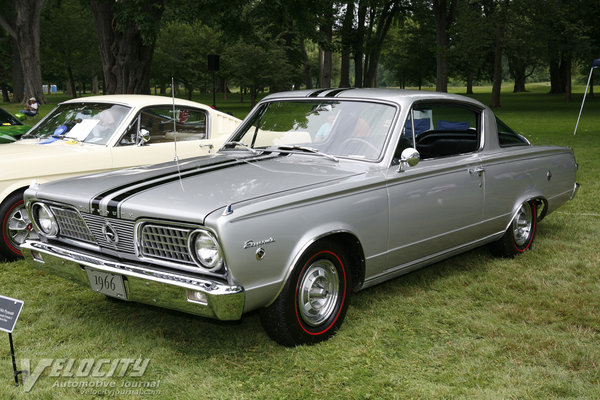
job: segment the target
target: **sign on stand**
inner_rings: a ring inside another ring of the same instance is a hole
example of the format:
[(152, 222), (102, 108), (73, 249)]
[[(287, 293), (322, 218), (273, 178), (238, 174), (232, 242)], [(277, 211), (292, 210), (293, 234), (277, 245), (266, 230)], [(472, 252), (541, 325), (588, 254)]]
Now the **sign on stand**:
[(14, 347), (12, 337), (12, 333), (24, 303), (23, 301), (3, 296), (0, 295), (0, 330), (8, 332), (12, 359), (15, 383), (18, 387), (19, 384), (18, 375), (24, 371), (17, 371)]

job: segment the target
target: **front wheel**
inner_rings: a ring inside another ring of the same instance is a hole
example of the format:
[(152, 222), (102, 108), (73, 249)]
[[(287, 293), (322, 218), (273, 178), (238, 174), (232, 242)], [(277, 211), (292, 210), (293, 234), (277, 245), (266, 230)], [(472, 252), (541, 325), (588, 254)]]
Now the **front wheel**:
[(517, 254), (521, 253), (531, 248), (535, 235), (537, 220), (537, 211), (535, 201), (531, 200), (522, 204), (521, 205), (509, 227), (501, 238), (489, 246), (494, 255), (502, 257), (513, 257)]
[(32, 233), (32, 224), (24, 206), (23, 195), (23, 191), (18, 191), (8, 196), (0, 206), (1, 235), (0, 246), (0, 257), (10, 261), (23, 257), (19, 247)]
[(314, 244), (301, 258), (295, 267), (278, 298), (268, 307), (261, 310), (261, 321), (264, 328), (270, 337), (280, 344), (291, 347), (303, 344), (313, 344), (327, 339), (335, 333), (342, 323), (346, 313), (350, 298), (351, 279), (346, 258), (341, 248), (334, 243), (323, 243)]

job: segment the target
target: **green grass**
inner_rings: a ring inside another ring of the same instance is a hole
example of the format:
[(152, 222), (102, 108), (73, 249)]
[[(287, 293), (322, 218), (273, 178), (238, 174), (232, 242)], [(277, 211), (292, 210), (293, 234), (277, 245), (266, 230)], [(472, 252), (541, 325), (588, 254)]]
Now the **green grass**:
[[(549, 96), (542, 85), (522, 94), (503, 93), (499, 117), (537, 144), (558, 144), (573, 147), (579, 164), (578, 181), (583, 185), (576, 198), (540, 223), (533, 250), (512, 260), (493, 258), (484, 247), (355, 294), (343, 327), (331, 340), (320, 344), (289, 349), (277, 345), (265, 336), (256, 314), (247, 315), (240, 322), (224, 323), (138, 304), (114, 302), (74, 284), (28, 267), (22, 262), (0, 264), (0, 294), (26, 301), (13, 336), (18, 359), (31, 358), (33, 368), (41, 358), (107, 359), (146, 358), (151, 359), (144, 377), (103, 378), (99, 381), (134, 382), (160, 381), (159, 394), (122, 396), (127, 398), (288, 399), (409, 399), (592, 399), (600, 397), (600, 257), (598, 253), (600, 233), (600, 213), (596, 207), (600, 191), (600, 98), (587, 100), (578, 134), (572, 136), (583, 89), (567, 104), (562, 96)], [(90, 379), (54, 377), (47, 370), (29, 394), (13, 386), (8, 339), (0, 348), (0, 398), (35, 399), (82, 398), (79, 389), (52, 386)], [(487, 103), (491, 95), (483, 89), (474, 96)]]

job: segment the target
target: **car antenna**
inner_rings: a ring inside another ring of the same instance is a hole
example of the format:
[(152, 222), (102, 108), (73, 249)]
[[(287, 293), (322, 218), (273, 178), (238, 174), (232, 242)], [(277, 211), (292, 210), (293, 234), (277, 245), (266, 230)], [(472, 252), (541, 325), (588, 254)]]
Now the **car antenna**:
[(184, 190), (183, 184), (182, 182), (180, 169), (178, 157), (177, 152), (177, 139), (176, 116), (175, 106), (174, 85), (174, 79), (172, 76), (171, 83), (172, 105), (173, 130), (174, 138), (174, 160), (177, 166), (178, 174), (181, 187), (183, 192)]

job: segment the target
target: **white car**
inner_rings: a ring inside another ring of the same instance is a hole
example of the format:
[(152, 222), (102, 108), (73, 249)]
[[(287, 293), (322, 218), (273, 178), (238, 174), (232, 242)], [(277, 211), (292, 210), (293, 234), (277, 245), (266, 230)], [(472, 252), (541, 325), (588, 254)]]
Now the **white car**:
[(145, 95), (108, 95), (73, 99), (60, 104), (17, 142), (0, 146), (0, 218), (1, 224), (0, 257), (10, 261), (21, 256), (20, 245), (31, 232), (32, 226), (23, 204), (23, 192), (34, 180), (39, 183), (91, 173), (150, 164), (214, 153), (242, 121), (239, 119), (196, 102), (165, 97)]

